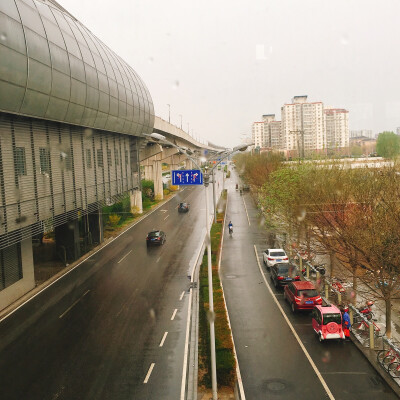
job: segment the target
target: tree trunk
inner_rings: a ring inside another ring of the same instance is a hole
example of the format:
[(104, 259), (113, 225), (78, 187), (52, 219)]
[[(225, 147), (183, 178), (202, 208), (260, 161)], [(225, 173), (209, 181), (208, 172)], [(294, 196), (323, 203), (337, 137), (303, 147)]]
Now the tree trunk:
[(353, 291), (352, 302), (356, 307), (357, 297), (357, 283), (358, 283), (356, 274), (357, 268), (358, 267), (353, 265), (352, 267), (353, 281)]
[(389, 338), (391, 338), (391, 295), (389, 294), (388, 298), (385, 298), (386, 314), (386, 336)]
[(329, 253), (330, 257), (330, 277), (332, 278), (334, 275), (334, 253), (332, 252)]

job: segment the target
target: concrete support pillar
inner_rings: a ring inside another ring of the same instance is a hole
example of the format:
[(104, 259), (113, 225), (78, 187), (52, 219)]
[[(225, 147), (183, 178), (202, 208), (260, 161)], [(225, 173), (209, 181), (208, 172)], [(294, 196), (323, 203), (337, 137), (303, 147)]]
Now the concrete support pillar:
[(90, 233), (91, 240), (93, 244), (100, 244), (103, 240), (103, 218), (101, 208), (93, 212), (88, 214), (89, 231)]
[(130, 199), (131, 213), (134, 214), (142, 214), (143, 212), (142, 199), (142, 191), (138, 190), (133, 190), (130, 194)]
[(162, 173), (162, 162), (160, 161), (153, 161), (153, 173), (154, 189), (155, 199), (160, 200), (164, 199), (163, 198), (163, 194)]
[(151, 165), (145, 165), (144, 168), (144, 179), (147, 180), (154, 180), (153, 175), (153, 165), (149, 164)]
[(55, 226), (56, 248), (57, 254), (66, 262), (76, 261), (80, 256), (80, 249), (79, 226), (79, 222), (77, 218), (73, 220), (56, 227)]
[(194, 169), (194, 168), (193, 164), (191, 160), (187, 159), (185, 162), (186, 169), (191, 170), (189, 169)]

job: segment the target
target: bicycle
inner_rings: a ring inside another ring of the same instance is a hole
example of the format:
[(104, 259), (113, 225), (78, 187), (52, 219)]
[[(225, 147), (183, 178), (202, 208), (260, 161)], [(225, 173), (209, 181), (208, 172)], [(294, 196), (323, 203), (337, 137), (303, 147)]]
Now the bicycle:
[[(361, 335), (362, 335), (362, 333), (369, 335), (369, 324), (363, 319), (358, 315), (354, 315), (352, 328), (355, 330), (360, 331)], [(374, 336), (378, 338), (382, 337), (386, 334), (386, 329), (384, 325), (379, 323), (375, 323), (373, 320), (369, 321), (373, 324), (374, 330)]]

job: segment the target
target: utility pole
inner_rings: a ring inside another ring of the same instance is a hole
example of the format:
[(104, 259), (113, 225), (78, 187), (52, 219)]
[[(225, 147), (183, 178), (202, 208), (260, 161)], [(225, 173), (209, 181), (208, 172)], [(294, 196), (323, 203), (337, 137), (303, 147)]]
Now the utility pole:
[(169, 109), (169, 114), (168, 112), (169, 118), (168, 116), (168, 121), (170, 124), (170, 104), (167, 104), (167, 105)]

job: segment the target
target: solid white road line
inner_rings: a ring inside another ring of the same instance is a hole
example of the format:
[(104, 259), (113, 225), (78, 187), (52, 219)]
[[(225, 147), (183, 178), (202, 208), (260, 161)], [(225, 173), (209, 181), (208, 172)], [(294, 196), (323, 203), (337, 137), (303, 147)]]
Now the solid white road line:
[(168, 332), (165, 332), (161, 341), (159, 347), (163, 347), (163, 345), (168, 334)]
[(274, 302), (275, 302), (284, 318), (307, 358), (325, 390), (330, 400), (335, 400), (335, 399), (320, 372), (309, 354), (297, 333), (289, 320), (287, 316), (276, 297), (267, 281), (262, 269), (258, 256), (256, 245), (254, 243), (254, 249), (259, 269), (262, 276), (264, 280), (266, 286), (273, 298)]
[(171, 320), (174, 320), (175, 316), (177, 312), (177, 309), (175, 309), (172, 315)]
[(148, 372), (143, 383), (145, 384), (147, 383), (149, 379), (153, 369), (155, 365), (155, 363), (151, 363), (150, 367), (149, 368)]
[(63, 316), (67, 314), (80, 300), (90, 292), (90, 290), (88, 290), (77, 300), (63, 313), (59, 316), (59, 319), (63, 318)]
[(165, 220), (170, 216), (168, 215), (163, 219)]
[(249, 217), (247, 208), (244, 198), (244, 196), (242, 196), (242, 198), (245, 209), (248, 221), (249, 226), (251, 225)]
[(183, 291), (179, 299), (180, 302), (182, 300), (185, 293), (185, 291)]
[(130, 250), (123, 258), (118, 261), (118, 264), (122, 262), (133, 250)]
[(179, 193), (176, 193), (164, 203), (157, 205), (153, 210), (141, 217), (134, 223), (125, 230), (105, 244), (89, 256), (85, 258), (65, 273), (53, 281), (48, 285), (44, 287), (17, 307), (7, 314), (0, 318), (0, 323), (9, 317), (26, 304), (32, 300), (44, 291), (77, 268), (83, 263), (88, 260), (101, 251), (121, 236), (128, 232), (132, 228), (141, 222), (150, 215), (155, 212), (161, 207), (173, 199)]
[(190, 324), (191, 320), (190, 315), (191, 315), (192, 297), (192, 288), (190, 288), (189, 300), (187, 318), (186, 334), (185, 343), (184, 353), (183, 368), (182, 378), (181, 385), (181, 391), (180, 400), (184, 400), (185, 398), (186, 377), (187, 373), (188, 351), (189, 334), (190, 330)]

